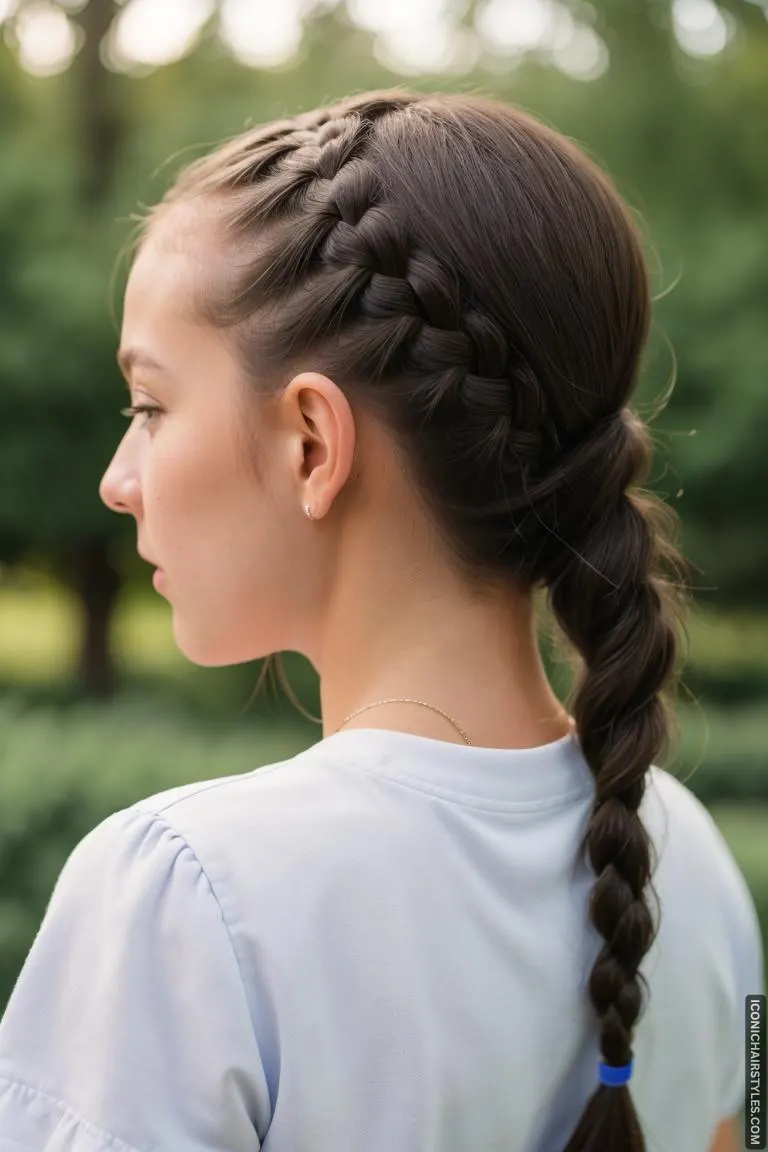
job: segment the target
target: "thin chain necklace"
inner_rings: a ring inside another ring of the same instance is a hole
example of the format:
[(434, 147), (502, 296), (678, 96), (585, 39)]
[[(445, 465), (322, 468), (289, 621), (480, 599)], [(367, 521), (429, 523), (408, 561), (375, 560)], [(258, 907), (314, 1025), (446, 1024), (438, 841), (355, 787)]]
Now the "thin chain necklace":
[(348, 721), (362, 712), (374, 707), (385, 704), (400, 702), (413, 703), (430, 709), (440, 714), (450, 722), (457, 730), (466, 744), (471, 745), (472, 743), (465, 731), (445, 712), (435, 706), (422, 701), (409, 698), (393, 698), (368, 704), (358, 709), (347, 716), (334, 732), (339, 732)]

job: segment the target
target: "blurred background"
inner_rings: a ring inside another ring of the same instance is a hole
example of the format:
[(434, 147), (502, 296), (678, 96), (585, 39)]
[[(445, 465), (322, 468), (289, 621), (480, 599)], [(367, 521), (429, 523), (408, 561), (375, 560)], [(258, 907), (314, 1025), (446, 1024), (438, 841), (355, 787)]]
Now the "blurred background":
[[(134, 521), (107, 512), (98, 499), (98, 482), (125, 428), (117, 410), (128, 401), (115, 361), (131, 214), (158, 199), (182, 162), (246, 127), (374, 86), (476, 91), (522, 105), (580, 142), (608, 170), (643, 222), (656, 297), (656, 322), (636, 403), (641, 412), (668, 398), (653, 426), (659, 452), (650, 485), (671, 501), (682, 519), (682, 546), (694, 564), (695, 603), (679, 701), (680, 742), (669, 766), (709, 807), (746, 875), (766, 929), (768, 918), (768, 515), (768, 258), (768, 0), (225, 0), (0, 0), (0, 1012), (36, 932), (59, 870), (76, 842), (111, 811), (173, 784), (244, 771), (291, 754), (320, 738), (318, 684), (312, 668), (294, 652), (284, 659), (297, 702), (271, 687), (252, 698), (262, 665), (205, 670), (188, 664), (173, 645), (169, 604), (152, 590), (149, 568), (137, 557)], [(543, 640), (545, 656), (558, 689), (567, 690), (569, 673)]]

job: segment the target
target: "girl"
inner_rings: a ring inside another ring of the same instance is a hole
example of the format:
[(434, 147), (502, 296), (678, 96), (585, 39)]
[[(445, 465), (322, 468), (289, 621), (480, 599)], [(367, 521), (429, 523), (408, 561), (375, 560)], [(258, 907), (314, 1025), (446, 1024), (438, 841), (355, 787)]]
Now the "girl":
[[(763, 964), (756, 912), (742, 876), (706, 809), (657, 763), (667, 745), (684, 586), (669, 508), (636, 487), (651, 467), (650, 431), (629, 405), (650, 320), (648, 279), (638, 232), (608, 179), (567, 140), (523, 113), (479, 95), (424, 95), (399, 90), (365, 94), (248, 132), (188, 168), (147, 221), (126, 291), (120, 358), (132, 393), (131, 424), (100, 486), (105, 503), (136, 518), (139, 552), (156, 567), (155, 588), (171, 602), (176, 643), (193, 663), (219, 667), (290, 649), (304, 653), (320, 674), (324, 738), (298, 756), (250, 773), (174, 789), (119, 811), (90, 832), (68, 859), (0, 1027), (0, 1151), (52, 1152), (704, 1152), (736, 1147), (733, 1120), (743, 1106), (745, 995), (762, 992)], [(535, 593), (542, 592), (580, 662), (570, 708), (561, 705), (540, 662)]]

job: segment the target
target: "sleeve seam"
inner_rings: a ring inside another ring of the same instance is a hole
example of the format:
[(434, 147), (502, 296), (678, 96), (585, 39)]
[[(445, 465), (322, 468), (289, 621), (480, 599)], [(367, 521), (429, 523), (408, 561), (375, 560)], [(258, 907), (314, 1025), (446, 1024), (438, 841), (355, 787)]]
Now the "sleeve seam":
[(257, 1035), (254, 1028), (247, 988), (238, 954), (227, 918), (214, 886), (197, 854), (186, 838), (173, 823), (160, 812), (154, 811), (148, 813), (152, 818), (161, 822), (175, 835), (180, 839), (192, 857), (204, 878), (210, 893), (219, 911), (235, 964), (248, 1013), (249, 1020), (256, 1048), (260, 1055)]
[(52, 1094), (34, 1087), (19, 1079), (0, 1076), (0, 1081), (11, 1087), (17, 1087), (43, 1100), (49, 1101), (61, 1115), (62, 1119), (72, 1118), (84, 1131), (108, 1142), (124, 1152), (140, 1152), (139, 1149), (105, 1130), (97, 1127), (84, 1119), (70, 1106)]

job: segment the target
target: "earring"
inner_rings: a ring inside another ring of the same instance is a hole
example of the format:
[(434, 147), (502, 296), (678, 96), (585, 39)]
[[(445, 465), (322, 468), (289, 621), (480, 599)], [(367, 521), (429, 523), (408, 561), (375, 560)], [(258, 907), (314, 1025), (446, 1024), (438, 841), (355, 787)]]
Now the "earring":
[(314, 518), (309, 504), (304, 506), (304, 512), (308, 519), (313, 520)]

